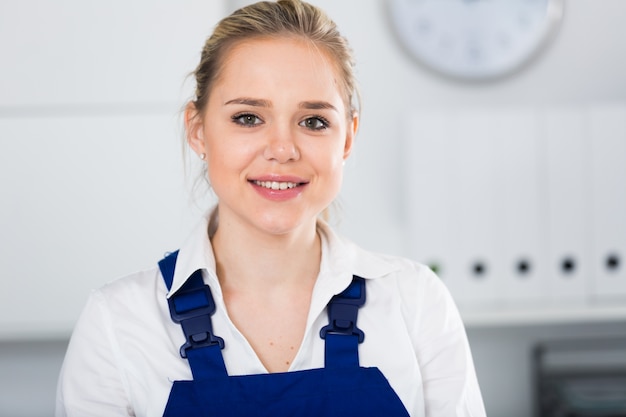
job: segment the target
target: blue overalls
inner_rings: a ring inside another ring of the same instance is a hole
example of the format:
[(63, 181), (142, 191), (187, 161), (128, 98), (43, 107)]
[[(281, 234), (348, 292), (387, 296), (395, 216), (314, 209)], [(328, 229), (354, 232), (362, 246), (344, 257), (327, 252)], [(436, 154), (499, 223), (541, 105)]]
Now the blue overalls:
[[(180, 351), (182, 357), (188, 359), (194, 380), (174, 382), (164, 413), (164, 417), (190, 416), (196, 417), (209, 416), (268, 416), (331, 417), (366, 416), (405, 417), (409, 415), (401, 401), (379, 369), (375, 367), (367, 368), (359, 367), (358, 346), (364, 339), (364, 333), (356, 327), (358, 308), (365, 303), (365, 280), (355, 276), (351, 285), (328, 303), (329, 324), (321, 329), (320, 336), (325, 339), (325, 368), (298, 371), (240, 376), (228, 376), (221, 352), (224, 345), (224, 340), (213, 334), (211, 320), (215, 305), (209, 287), (203, 283), (201, 270), (197, 270), (187, 281), (168, 301), (172, 318), (176, 322), (181, 324), (186, 340)], [(177, 252), (173, 252), (158, 263), (168, 289), (172, 284)]]

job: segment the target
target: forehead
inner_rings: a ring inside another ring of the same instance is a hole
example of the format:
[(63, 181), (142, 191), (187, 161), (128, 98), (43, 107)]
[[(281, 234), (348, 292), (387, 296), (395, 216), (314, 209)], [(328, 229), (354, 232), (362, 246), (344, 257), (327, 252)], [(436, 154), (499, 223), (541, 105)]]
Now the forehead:
[(223, 57), (219, 76), (216, 81), (216, 87), (220, 86), (238, 89), (267, 89), (271, 87), (282, 88), (289, 86), (297, 86), (303, 90), (313, 90), (317, 89), (320, 94), (340, 94), (339, 89), (338, 68), (331, 56), (312, 42), (298, 37), (264, 37), (239, 41), (231, 46)]

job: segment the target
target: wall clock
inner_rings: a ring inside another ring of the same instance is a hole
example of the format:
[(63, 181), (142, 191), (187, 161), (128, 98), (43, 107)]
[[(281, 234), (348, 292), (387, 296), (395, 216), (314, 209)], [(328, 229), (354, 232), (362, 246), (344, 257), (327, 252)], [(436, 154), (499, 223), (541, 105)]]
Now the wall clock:
[(548, 42), (562, 18), (564, 0), (387, 0), (389, 18), (397, 38), (405, 50), (422, 64), (439, 73), (458, 79), (483, 80), (498, 78), (511, 73), (529, 63)]

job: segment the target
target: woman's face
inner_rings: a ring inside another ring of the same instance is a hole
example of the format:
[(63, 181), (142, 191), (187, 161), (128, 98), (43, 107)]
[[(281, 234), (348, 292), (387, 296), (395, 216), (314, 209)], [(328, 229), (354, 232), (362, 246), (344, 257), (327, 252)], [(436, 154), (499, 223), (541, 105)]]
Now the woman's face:
[(234, 46), (225, 58), (223, 68), (214, 84), (204, 113), (192, 119), (194, 109), (189, 107), (186, 118), (189, 142), (196, 153), (206, 153), (209, 181), (219, 200), (220, 225), (225, 221), (234, 222), (271, 234), (285, 234), (300, 228), (312, 227), (318, 214), (327, 207), (338, 194), (342, 180), (343, 162), (350, 152), (357, 126), (356, 116), (349, 120), (340, 88), (341, 83), (331, 60), (311, 44), (296, 38), (273, 38), (244, 41)]

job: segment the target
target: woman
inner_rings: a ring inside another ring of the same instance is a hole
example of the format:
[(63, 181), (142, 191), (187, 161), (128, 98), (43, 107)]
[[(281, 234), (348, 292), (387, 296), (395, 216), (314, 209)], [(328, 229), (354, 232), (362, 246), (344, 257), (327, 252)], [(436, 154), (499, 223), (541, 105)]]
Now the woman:
[(164, 258), (156, 268), (118, 280), (93, 293), (76, 327), (60, 375), (56, 416), (200, 416), (207, 415), (402, 416), (483, 416), (484, 410), (463, 325), (447, 291), (428, 268), (401, 258), (372, 254), (341, 238), (320, 218), (340, 190), (344, 160), (350, 155), (358, 127), (357, 98), (350, 49), (333, 24), (319, 9), (298, 0), (258, 3), (237, 11), (219, 23), (203, 50), (196, 72), (196, 97), (185, 109), (186, 140), (193, 151), (205, 162), (206, 174), (219, 201), (180, 250)]

